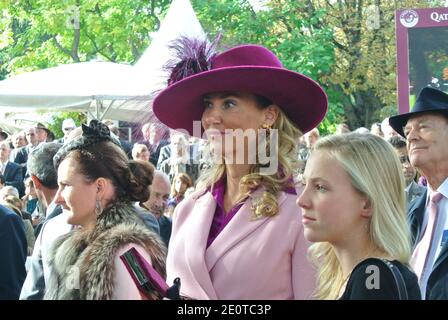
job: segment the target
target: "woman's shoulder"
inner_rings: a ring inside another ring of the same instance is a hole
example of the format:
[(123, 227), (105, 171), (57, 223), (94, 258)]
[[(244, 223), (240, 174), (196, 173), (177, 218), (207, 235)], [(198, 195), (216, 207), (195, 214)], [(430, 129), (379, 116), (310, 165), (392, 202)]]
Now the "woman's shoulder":
[(417, 279), (414, 273), (402, 263), (396, 260), (391, 261), (377, 258), (368, 258), (359, 263), (353, 270), (348, 281), (346, 290), (342, 298), (354, 300), (356, 299), (365, 300), (377, 299), (392, 300), (399, 299), (397, 281), (391, 268), (398, 268), (408, 292), (409, 299), (420, 299)]
[(176, 200), (178, 199), (172, 199), (177, 202), (178, 202), (176, 208), (184, 206), (190, 206), (194, 205), (197, 201), (199, 201), (205, 197), (210, 196), (211, 196), (211, 192), (209, 190), (205, 189), (201, 189), (199, 190), (195, 190), (190, 193), (186, 196), (180, 201)]
[(298, 195), (294, 194), (288, 192), (280, 191), (277, 196), (277, 198), (279, 209), (279, 213), (283, 215), (288, 215), (290, 219), (291, 218), (298, 219), (298, 221), (300, 221), (301, 215), (301, 211), (300, 207), (296, 204), (297, 196)]
[(196, 190), (192, 192), (181, 201), (176, 204), (172, 216), (172, 221), (177, 220), (177, 223), (179, 223), (195, 212), (196, 210), (193, 210), (194, 206), (199, 202), (205, 197), (210, 196), (211, 198), (211, 193), (207, 190)]
[[(378, 258), (372, 258), (368, 258), (362, 261), (353, 269), (352, 274), (366, 272), (369, 270), (375, 270), (377, 269), (386, 273), (384, 274), (389, 274), (388, 270), (389, 271), (394, 267), (398, 269), (404, 278), (417, 279), (417, 277), (415, 274), (408, 266), (397, 260), (390, 260)], [(390, 272), (391, 277), (394, 275)]]

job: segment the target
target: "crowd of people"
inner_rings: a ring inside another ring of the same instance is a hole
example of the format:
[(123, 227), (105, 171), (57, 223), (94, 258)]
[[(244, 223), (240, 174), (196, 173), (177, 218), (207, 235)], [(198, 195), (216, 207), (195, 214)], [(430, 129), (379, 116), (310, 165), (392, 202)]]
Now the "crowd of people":
[[(1, 131), (0, 140), (0, 299), (163, 299), (165, 295), (153, 287), (143, 289), (122, 256), (132, 249), (178, 292), (181, 299), (413, 299), (448, 299), (448, 168), (445, 155), (448, 151), (448, 95), (434, 88), (424, 88), (417, 98), (412, 111), (352, 132), (346, 124), (337, 124), (335, 134), (321, 137), (317, 128), (327, 112), (327, 97), (319, 84), (299, 73), (285, 69), (273, 53), (259, 45), (241, 45), (219, 53), (214, 51), (216, 43), (202, 43), (195, 39), (182, 38), (176, 47), (178, 60), (173, 64), (167, 87), (158, 93), (153, 102), (153, 110), (157, 119), (141, 125), (143, 140), (134, 142), (123, 140), (114, 122), (93, 120), (77, 128), (72, 118), (62, 123), (64, 137), (56, 141), (45, 125), (38, 124), (12, 137)], [(200, 138), (192, 127), (198, 121), (205, 132)], [(192, 57), (201, 57), (192, 69)]]

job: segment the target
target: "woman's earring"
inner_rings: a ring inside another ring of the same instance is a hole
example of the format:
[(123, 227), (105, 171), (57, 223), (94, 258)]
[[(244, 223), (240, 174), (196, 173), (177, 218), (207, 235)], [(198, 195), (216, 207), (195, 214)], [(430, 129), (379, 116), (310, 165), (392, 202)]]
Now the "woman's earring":
[(99, 199), (96, 199), (95, 210), (96, 216), (100, 216), (103, 210), (102, 206), (101, 208), (101, 203)]
[(261, 127), (266, 130), (266, 134), (268, 135), (269, 134), (271, 129), (272, 129), (272, 126), (267, 124), (263, 124)]

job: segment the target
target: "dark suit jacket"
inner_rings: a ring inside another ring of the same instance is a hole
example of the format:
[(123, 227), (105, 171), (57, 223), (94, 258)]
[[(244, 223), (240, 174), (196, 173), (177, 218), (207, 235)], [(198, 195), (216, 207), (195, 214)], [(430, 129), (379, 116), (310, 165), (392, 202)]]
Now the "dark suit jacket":
[[(433, 269), (428, 280), (426, 292), (426, 300), (448, 300), (448, 243), (442, 249), (434, 264)], [(426, 191), (421, 196), (415, 199), (410, 205), (408, 212), (408, 217), (412, 234), (413, 248), (417, 245), (417, 239), (421, 238), (422, 226), (424, 217), (426, 200)]]
[(26, 276), (25, 264), (27, 255), (27, 243), (23, 223), (18, 215), (1, 205), (0, 206), (0, 300), (11, 299), (18, 299), (20, 294), (21, 288)]
[(28, 145), (23, 147), (18, 150), (16, 156), (14, 160), (14, 163), (19, 164), (22, 168), (22, 179), (26, 177), (25, 176), (27, 172), (27, 168), (26, 166), (28, 158), (29, 150), (29, 149)]
[(160, 235), (163, 241), (167, 247), (168, 248), (169, 243), (171, 235), (172, 227), (172, 223), (171, 219), (163, 215), (158, 219), (160, 230)]
[(170, 158), (171, 156), (171, 145), (169, 144), (164, 146), (160, 149), (160, 151), (159, 156), (157, 162), (157, 167), (155, 167), (159, 170), (161, 170), (161, 165), (165, 160)]
[(130, 160), (132, 160), (132, 152), (133, 144), (125, 140), (119, 139), (120, 143), (121, 146), (124, 151)]
[(15, 158), (14, 161), (17, 164), (21, 164), (25, 166), (28, 158), (28, 154), (29, 150), (28, 146), (24, 146), (18, 150)]
[(419, 185), (414, 181), (412, 181), (410, 186), (408, 190), (406, 190), (406, 196), (408, 207), (412, 201), (413, 202), (416, 198), (417, 198), (421, 196), (422, 194), (426, 192), (426, 187), (421, 186)]
[(150, 161), (156, 168), (159, 157), (160, 152), (163, 147), (170, 144), (171, 143), (167, 140), (161, 140), (155, 149), (154, 151), (151, 145), (148, 148), (150, 152)]
[(8, 161), (4, 172), (5, 184), (6, 185), (15, 187), (19, 192), (20, 198), (23, 197), (25, 189), (23, 181), (23, 173), (22, 169), (24, 169), (19, 165), (15, 163)]

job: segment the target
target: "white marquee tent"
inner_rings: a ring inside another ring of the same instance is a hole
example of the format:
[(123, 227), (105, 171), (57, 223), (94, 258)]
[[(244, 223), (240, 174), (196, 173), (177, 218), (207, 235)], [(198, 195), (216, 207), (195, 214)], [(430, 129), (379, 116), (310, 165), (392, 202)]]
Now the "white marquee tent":
[(163, 71), (163, 66), (170, 58), (168, 44), (180, 35), (206, 37), (189, 0), (174, 0), (152, 41), (150, 45), (134, 66), (109, 62), (99, 62), (95, 61), (70, 64), (36, 71), (9, 78), (0, 82), (0, 112), (65, 111), (71, 110), (76, 111), (88, 112), (90, 117), (99, 119), (108, 118), (116, 120), (135, 121), (150, 113), (151, 97), (153, 92), (165, 86), (167, 76)]

